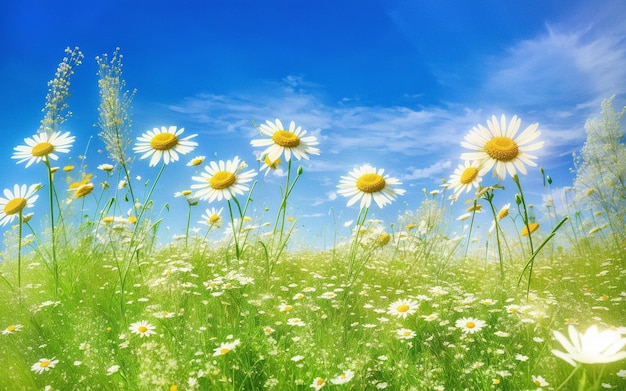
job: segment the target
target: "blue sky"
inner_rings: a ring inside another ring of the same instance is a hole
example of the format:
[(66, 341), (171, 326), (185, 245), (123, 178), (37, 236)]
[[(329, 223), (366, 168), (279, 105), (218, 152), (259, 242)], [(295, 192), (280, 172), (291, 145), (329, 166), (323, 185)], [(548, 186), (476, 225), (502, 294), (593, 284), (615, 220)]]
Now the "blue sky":
[[(338, 224), (357, 217), (358, 209), (345, 207), (346, 200), (336, 194), (338, 179), (359, 164), (370, 163), (401, 179), (407, 192), (397, 202), (381, 211), (374, 207), (371, 215), (393, 221), (404, 209), (415, 210), (423, 199), (422, 189), (434, 190), (459, 165), (460, 142), (470, 129), (494, 115), (521, 116), (523, 127), (538, 121), (545, 146), (538, 154), (538, 163), (553, 177), (555, 190), (572, 185), (572, 153), (581, 149), (585, 139), (584, 121), (598, 114), (601, 101), (616, 93), (616, 107), (626, 104), (626, 3), (622, 1), (408, 1), (110, 1), (37, 1), (3, 2), (0, 6), (0, 115), (5, 131), (0, 188), (47, 181), (43, 167), (15, 165), (11, 150), (37, 131), (48, 86), (66, 46), (79, 46), (85, 55), (84, 64), (75, 70), (69, 104), (74, 115), (63, 127), (78, 138), (71, 154), (62, 157), (58, 165), (76, 161), (92, 135), (96, 137), (98, 95), (94, 57), (120, 47), (124, 57), (124, 74), (128, 87), (137, 89), (133, 112), (134, 138), (154, 127), (176, 125), (198, 135), (199, 149), (166, 168), (157, 197), (173, 207), (165, 217), (171, 233), (180, 233), (186, 206), (182, 200), (172, 198), (174, 191), (187, 189), (196, 170), (184, 164), (195, 155), (228, 160), (238, 155), (254, 166), (256, 150), (248, 143), (258, 135), (251, 123), (280, 118), (286, 125), (291, 119), (319, 138), (321, 155), (301, 163), (305, 172), (292, 197), (289, 214), (300, 217), (301, 230), (317, 240), (328, 234), (332, 208)], [(255, 208), (273, 207), (285, 178), (268, 175), (255, 198)], [(88, 169), (98, 176), (94, 182), (105, 179), (95, 166), (107, 161), (100, 139), (94, 137), (87, 152)], [(540, 203), (543, 192), (538, 169), (522, 179), (529, 197)], [(154, 176), (157, 170), (148, 168), (148, 161), (134, 161), (133, 172), (147, 179)], [(207, 204), (194, 211), (193, 221), (198, 221)], [(512, 201), (503, 197), (497, 204)]]

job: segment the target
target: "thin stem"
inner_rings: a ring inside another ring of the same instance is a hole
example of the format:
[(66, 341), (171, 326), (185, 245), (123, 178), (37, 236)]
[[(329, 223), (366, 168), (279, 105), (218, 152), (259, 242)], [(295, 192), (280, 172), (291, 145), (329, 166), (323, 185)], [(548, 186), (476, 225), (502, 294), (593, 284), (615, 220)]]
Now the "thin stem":
[(19, 217), (19, 221), (18, 244), (18, 299), (21, 303), (22, 296), (21, 295), (21, 257), (22, 243), (23, 223), (22, 219), (23, 217), (23, 211), (21, 210), (20, 209), (18, 219)]
[(573, 376), (582, 366), (582, 365), (578, 364), (575, 368), (565, 380), (556, 388), (555, 387), (555, 391), (557, 391), (563, 388), (569, 381)]
[(493, 215), (495, 227), (496, 234), (496, 238), (498, 254), (501, 275), (501, 279), (504, 280), (504, 274), (503, 261), (501, 245), (500, 240), (500, 228), (498, 220), (498, 216), (493, 203), (493, 193), (488, 192), (483, 196), (488, 202)]
[(55, 226), (54, 205), (53, 199), (54, 195), (53, 182), (53, 174), (52, 169), (48, 160), (44, 160), (46, 166), (48, 170), (48, 174), (50, 210), (51, 232), (52, 260), (54, 276), (55, 284), (55, 296), (56, 298), (59, 283), (58, 268), (56, 254)]

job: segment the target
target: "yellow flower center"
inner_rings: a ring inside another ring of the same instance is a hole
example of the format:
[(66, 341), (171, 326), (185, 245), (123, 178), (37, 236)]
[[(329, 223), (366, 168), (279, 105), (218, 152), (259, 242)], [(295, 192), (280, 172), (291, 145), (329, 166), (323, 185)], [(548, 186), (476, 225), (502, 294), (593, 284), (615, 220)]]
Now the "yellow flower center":
[(468, 321), (465, 326), (466, 326), (467, 329), (472, 329), (476, 327), (476, 324), (474, 322), (470, 321)]
[(357, 188), (363, 192), (368, 193), (373, 193), (378, 192), (385, 188), (386, 184), (384, 178), (380, 175), (373, 173), (369, 173), (363, 175), (358, 178), (356, 184)]
[(223, 355), (227, 354), (230, 350), (229, 348), (221, 348), (220, 350), (220, 354)]
[(502, 208), (498, 214), (498, 219), (500, 220), (508, 216), (509, 212), (508, 208), (504, 208), (503, 210)]
[(218, 171), (210, 178), (209, 183), (211, 187), (216, 190), (220, 190), (225, 189), (231, 186), (235, 183), (236, 179), (235, 175), (233, 173), (226, 171)]
[(325, 382), (326, 381), (322, 378), (319, 378), (316, 383), (316, 385), (323, 385)]
[(386, 233), (383, 234), (382, 233), (379, 239), (379, 242), (380, 246), (383, 246), (389, 243), (390, 239), (390, 235)]
[(178, 143), (178, 138), (174, 134), (170, 133), (160, 133), (155, 135), (150, 142), (151, 147), (156, 150), (163, 151), (169, 150), (175, 147)]
[(177, 391), (178, 389), (177, 385), (173, 385), (171, 386), (170, 386), (169, 390), (172, 391)]
[(527, 228), (530, 228), (530, 233), (534, 232), (538, 229), (539, 225), (537, 222), (532, 222), (528, 224), (528, 227), (526, 226), (523, 227), (521, 234), (523, 236), (527, 236), (529, 233), (529, 229)]
[(6, 330), (9, 332), (11, 332), (11, 333), (15, 331), (16, 327), (15, 325), (10, 325), (12, 326), (8, 326)]
[(38, 157), (42, 157), (46, 156), (52, 152), (54, 151), (54, 147), (51, 143), (45, 142), (43, 142), (38, 144), (33, 147), (31, 152), (33, 156)]
[(48, 360), (44, 360), (39, 363), (40, 368), (45, 368), (49, 366), (50, 365), (50, 361)]
[(80, 198), (85, 196), (92, 192), (93, 188), (94, 190), (94, 185), (92, 184), (83, 184), (85, 185), (81, 185), (76, 191), (76, 198)]
[(212, 225), (220, 220), (220, 216), (216, 214), (209, 216), (209, 221)]
[(294, 133), (284, 130), (278, 130), (272, 135), (272, 139), (274, 143), (280, 146), (287, 148), (294, 148), (300, 145), (300, 138)]
[(264, 160), (265, 165), (274, 170), (281, 164), (281, 162), (280, 158), (274, 161), (270, 160), (269, 157), (270, 156), (266, 156)]
[(461, 175), (460, 180), (461, 184), (466, 185), (471, 183), (475, 180), (478, 175), (479, 172), (477, 168), (473, 167), (470, 167), (465, 169)]
[(27, 200), (23, 198), (18, 197), (11, 200), (5, 205), (4, 209), (4, 213), (7, 215), (12, 215), (16, 214), (20, 212), (25, 208), (27, 204)]
[(519, 153), (519, 149), (517, 144), (510, 137), (497, 136), (488, 141), (485, 147), (485, 152), (492, 158), (499, 161), (508, 162), (518, 157)]
[(397, 306), (397, 312), (403, 313), (408, 311), (410, 308), (410, 306), (405, 304), (404, 304)]
[(139, 326), (137, 330), (141, 333), (144, 333), (148, 331), (148, 328), (146, 326), (142, 325), (140, 326)]

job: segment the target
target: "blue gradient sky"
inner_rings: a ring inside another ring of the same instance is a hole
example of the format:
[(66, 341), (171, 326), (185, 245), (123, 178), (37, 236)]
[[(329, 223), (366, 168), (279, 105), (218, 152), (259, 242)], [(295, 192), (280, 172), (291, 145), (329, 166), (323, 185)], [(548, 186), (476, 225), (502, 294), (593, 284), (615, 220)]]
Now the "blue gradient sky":
[[(357, 217), (358, 209), (345, 207), (346, 199), (336, 194), (338, 179), (359, 164), (370, 163), (401, 179), (407, 192), (399, 201), (381, 211), (374, 207), (371, 216), (393, 221), (404, 209), (415, 210), (424, 198), (422, 189), (434, 190), (458, 166), (462, 137), (476, 124), (485, 124), (492, 114), (520, 115), (523, 127), (538, 121), (545, 145), (537, 162), (554, 178), (554, 192), (572, 184), (572, 152), (580, 150), (585, 140), (584, 121), (598, 114), (601, 101), (615, 94), (618, 108), (626, 104), (626, 1), (453, 1), (437, 2), (417, 0), (359, 1), (41, 1), (3, 2), (0, 6), (0, 116), (4, 130), (0, 188), (46, 181), (44, 166), (18, 167), (11, 158), (13, 148), (37, 131), (49, 81), (67, 46), (79, 46), (85, 54), (84, 64), (75, 71), (69, 104), (74, 115), (63, 127), (78, 138), (71, 154), (62, 157), (58, 164), (75, 163), (93, 135), (87, 155), (88, 170), (96, 175), (95, 184), (106, 177), (95, 166), (109, 161), (97, 136), (98, 100), (95, 56), (112, 52), (118, 45), (124, 55), (124, 74), (128, 87), (138, 89), (133, 110), (134, 138), (153, 127), (175, 125), (198, 135), (199, 149), (166, 169), (156, 197), (158, 203), (169, 202), (171, 208), (164, 216), (169, 234), (182, 233), (186, 204), (172, 194), (189, 187), (196, 170), (184, 164), (196, 154), (226, 160), (238, 155), (255, 167), (255, 149), (248, 143), (258, 135), (251, 123), (279, 118), (287, 125), (291, 119), (319, 138), (321, 155), (301, 163), (305, 172), (292, 196), (289, 215), (300, 216), (301, 230), (318, 243), (332, 231), (325, 228)], [(255, 199), (255, 209), (275, 208), (284, 176), (267, 176)], [(539, 205), (544, 192), (537, 168), (522, 179), (529, 197)], [(156, 175), (157, 170), (138, 160), (133, 163), (133, 172), (146, 179)], [(198, 221), (207, 204), (196, 209), (191, 221)], [(513, 201), (511, 196), (495, 201), (498, 205)], [(494, 183), (488, 176), (482, 183)], [(510, 180), (502, 184), (512, 189)]]

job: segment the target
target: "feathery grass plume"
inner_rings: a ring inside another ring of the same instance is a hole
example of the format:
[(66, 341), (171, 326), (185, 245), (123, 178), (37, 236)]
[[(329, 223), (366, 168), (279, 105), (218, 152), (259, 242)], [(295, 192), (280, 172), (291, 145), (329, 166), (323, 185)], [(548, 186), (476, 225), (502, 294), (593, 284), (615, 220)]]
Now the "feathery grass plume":
[(58, 130), (65, 120), (70, 117), (72, 113), (68, 110), (69, 106), (67, 100), (71, 95), (69, 90), (70, 84), (70, 78), (74, 73), (74, 67), (81, 65), (84, 56), (77, 46), (71, 50), (68, 46), (65, 50), (66, 55), (62, 60), (58, 67), (54, 78), (48, 82), (49, 89), (46, 98), (46, 102), (42, 110), (44, 114), (38, 133), (45, 133), (49, 135)]
[(123, 56), (117, 47), (111, 56), (105, 53), (101, 56), (95, 57), (99, 67), (97, 74), (99, 78), (98, 83), (100, 99), (98, 126), (102, 129), (99, 136), (105, 144), (110, 158), (119, 164), (124, 174), (133, 205), (135, 205), (135, 198), (131, 184), (129, 165), (132, 159), (127, 155), (127, 150), (132, 143), (130, 136), (132, 125), (130, 110), (132, 101), (137, 90), (126, 90), (126, 83), (122, 76)]
[(574, 184), (578, 198), (582, 204), (591, 206), (590, 210), (599, 210), (603, 211), (615, 242), (618, 246), (626, 233), (626, 161), (626, 145), (624, 141), (624, 129), (621, 123), (622, 118), (626, 112), (626, 106), (617, 114), (613, 108), (614, 96), (602, 102), (600, 117), (588, 119), (585, 125), (587, 139), (579, 155), (574, 156), (576, 178)]

